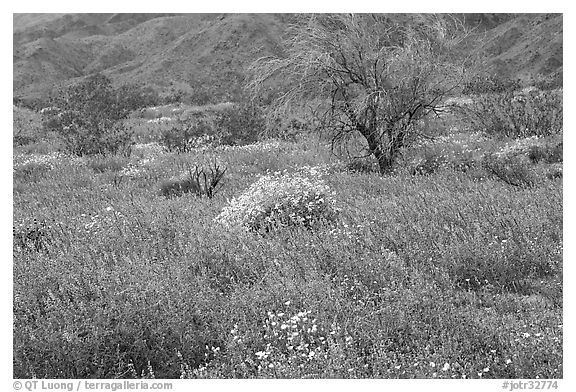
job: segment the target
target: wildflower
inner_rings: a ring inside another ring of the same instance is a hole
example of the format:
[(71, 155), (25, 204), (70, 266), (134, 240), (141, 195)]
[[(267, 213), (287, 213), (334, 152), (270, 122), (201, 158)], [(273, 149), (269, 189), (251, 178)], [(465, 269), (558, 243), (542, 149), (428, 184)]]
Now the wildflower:
[(434, 362), (430, 362), (429, 366), (431, 367), (435, 367), (436, 366)]
[[(332, 219), (338, 211), (332, 198), (332, 193), (329, 188), (320, 178), (307, 176), (299, 174), (276, 174), (263, 176), (253, 184), (240, 196), (230, 201), (228, 206), (224, 208), (219, 216), (215, 218), (216, 222), (228, 228), (241, 228), (254, 231), (263, 228), (269, 228), (275, 225), (307, 225), (317, 218)], [(319, 199), (325, 200), (320, 204)]]
[(449, 363), (446, 362), (443, 367), (442, 369), (443, 371), (447, 371), (451, 368), (450, 367)]

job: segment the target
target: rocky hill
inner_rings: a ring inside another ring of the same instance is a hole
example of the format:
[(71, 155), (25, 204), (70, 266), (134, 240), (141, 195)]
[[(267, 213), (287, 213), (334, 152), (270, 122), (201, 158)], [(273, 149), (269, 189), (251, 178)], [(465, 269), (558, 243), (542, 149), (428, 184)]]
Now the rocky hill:
[[(109, 76), (116, 82), (136, 82), (151, 86), (160, 91), (168, 91), (173, 88), (188, 91), (207, 89), (223, 100), (237, 92), (242, 84), (246, 67), (258, 57), (269, 54), (281, 55), (283, 36), (293, 16), (284, 14), (13, 14), (13, 91), (15, 96), (26, 98), (40, 97), (56, 87), (69, 83), (95, 72), (101, 72)], [(562, 14), (467, 14), (459, 15), (467, 25), (475, 27), (475, 37), (486, 42), (484, 49), (489, 56), (489, 68), (498, 74), (518, 76), (525, 79), (540, 75), (558, 79), (562, 74)]]

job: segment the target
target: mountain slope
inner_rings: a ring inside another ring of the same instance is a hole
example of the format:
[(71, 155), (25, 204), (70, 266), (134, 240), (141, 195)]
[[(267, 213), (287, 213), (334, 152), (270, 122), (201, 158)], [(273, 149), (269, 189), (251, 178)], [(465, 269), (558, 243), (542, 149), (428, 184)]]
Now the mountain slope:
[[(137, 82), (150, 85), (161, 91), (168, 91), (172, 86), (192, 91), (200, 87), (210, 90), (215, 96), (224, 99), (239, 89), (242, 83), (246, 67), (258, 57), (271, 54), (281, 55), (283, 36), (292, 16), (279, 14), (13, 14), (13, 66), (14, 72), (13, 93), (21, 97), (39, 97), (60, 85), (68, 83), (95, 72), (103, 72), (117, 82)], [(467, 14), (460, 16), (467, 25), (476, 27), (475, 35), (486, 43), (484, 49), (490, 58), (488, 68), (499, 74), (517, 76), (527, 79), (538, 74), (562, 77), (562, 15), (536, 14), (525, 15), (505, 14)]]

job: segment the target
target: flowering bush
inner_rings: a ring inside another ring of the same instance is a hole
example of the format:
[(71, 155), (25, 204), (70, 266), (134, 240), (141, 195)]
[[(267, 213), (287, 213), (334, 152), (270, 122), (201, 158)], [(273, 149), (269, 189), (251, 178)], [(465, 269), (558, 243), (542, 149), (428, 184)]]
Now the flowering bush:
[(214, 221), (228, 228), (242, 227), (251, 231), (261, 231), (268, 232), (276, 228), (284, 226), (303, 226), (309, 228), (318, 221), (333, 221), (339, 210), (336, 206), (333, 198), (333, 194), (328, 186), (321, 178), (321, 172), (309, 170), (300, 173), (286, 174), (277, 173), (263, 176), (253, 184), (240, 196), (234, 199), (230, 203)]

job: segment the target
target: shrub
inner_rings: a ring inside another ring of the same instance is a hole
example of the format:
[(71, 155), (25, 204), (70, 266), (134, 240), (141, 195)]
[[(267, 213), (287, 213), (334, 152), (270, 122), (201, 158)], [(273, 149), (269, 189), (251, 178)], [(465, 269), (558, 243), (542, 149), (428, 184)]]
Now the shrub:
[(55, 132), (61, 137), (65, 147), (70, 153), (81, 156), (108, 153), (129, 155), (132, 142), (133, 130), (122, 122), (132, 111), (155, 101), (152, 93), (135, 86), (125, 85), (117, 89), (113, 88), (110, 79), (101, 75), (94, 75), (79, 83), (61, 91), (51, 99), (52, 103), (51, 107), (42, 110), (44, 129)]
[(215, 126), (218, 135), (221, 139), (221, 143), (225, 145), (242, 145), (254, 143), (258, 140), (259, 135), (263, 133), (265, 128), (265, 120), (264, 115), (260, 107), (253, 103), (249, 102), (244, 102), (226, 108), (216, 113)]
[(16, 146), (28, 145), (39, 140), (41, 136), (41, 120), (38, 113), (31, 111), (31, 110), (14, 106), (13, 109), (13, 145)]
[(553, 164), (546, 172), (546, 177), (551, 180), (564, 178), (563, 177), (563, 168), (561, 164)]
[(528, 161), (525, 157), (508, 154), (496, 153), (495, 154), (489, 153), (484, 155), (482, 163), (483, 168), (499, 179), (510, 185), (521, 187), (532, 186), (534, 182), (534, 177), (529, 165)]
[(354, 158), (349, 160), (349, 161), (345, 163), (345, 171), (355, 173), (368, 173), (377, 172), (377, 168), (375, 166), (373, 161), (369, 159), (358, 158)]
[(93, 170), (98, 173), (103, 173), (107, 171), (112, 171), (117, 172), (122, 170), (128, 163), (128, 159), (124, 157), (118, 156), (109, 156), (97, 155), (92, 157), (88, 161), (88, 166)]
[(197, 194), (199, 190), (196, 183), (194, 183), (189, 177), (185, 176), (183, 177), (174, 177), (163, 181), (160, 185), (160, 194), (163, 196), (168, 198), (181, 196), (187, 193), (193, 193)]
[(483, 132), (488, 134), (513, 138), (526, 138), (532, 136), (546, 136), (556, 134), (562, 131), (563, 125), (563, 101), (561, 92), (555, 91), (541, 91), (534, 88), (520, 91), (508, 90), (500, 92), (475, 96), (471, 104), (461, 106), (456, 110), (464, 119), (472, 124), (472, 130), (476, 132)]
[(522, 156), (528, 158), (530, 162), (535, 163), (543, 161), (547, 163), (557, 163), (563, 161), (563, 141), (557, 142), (553, 140), (532, 136), (530, 137), (521, 139), (517, 139), (504, 145), (498, 152), (499, 155)]
[(177, 196), (181, 196), (186, 193), (192, 193), (198, 196), (205, 196), (211, 199), (222, 187), (221, 181), (227, 169), (222, 169), (216, 161), (213, 161), (211, 165), (206, 167), (195, 165), (193, 169), (189, 167), (188, 172), (185, 176), (178, 178), (172, 178), (161, 183), (160, 188), (160, 194), (168, 198)]
[(465, 83), (462, 93), (466, 95), (501, 93), (508, 91), (513, 91), (520, 88), (520, 81), (512, 79), (503, 79), (494, 75), (477, 75)]
[(55, 168), (60, 163), (67, 159), (60, 153), (51, 153), (49, 154), (44, 154), (40, 155), (36, 154), (19, 154), (14, 156), (13, 165), (13, 173), (14, 179), (20, 179), (27, 182), (38, 182), (45, 178), (47, 173)]
[(427, 150), (425, 151), (424, 157), (419, 159), (413, 166), (410, 171), (412, 175), (426, 175), (431, 174), (437, 171), (441, 167), (446, 164), (446, 160), (444, 156), (440, 154), (436, 154)]
[(34, 218), (32, 222), (25, 222), (13, 226), (13, 248), (24, 251), (32, 251), (39, 252), (47, 250), (47, 247), (50, 242), (50, 227), (46, 221), (40, 221)]
[(547, 152), (544, 158), (544, 160), (548, 163), (558, 163), (563, 162), (563, 143), (562, 141), (553, 146), (549, 146), (546, 152)]
[(161, 143), (169, 152), (185, 153), (190, 151), (194, 148), (199, 147), (204, 139), (209, 138), (213, 133), (213, 129), (208, 120), (202, 119), (192, 119), (188, 120), (180, 120), (174, 121), (172, 127), (163, 130), (161, 136)]
[(262, 176), (241, 195), (233, 199), (215, 220), (217, 222), (228, 228), (242, 228), (254, 232), (266, 233), (281, 227), (294, 226), (300, 226), (311, 228), (320, 221), (334, 221), (339, 211), (335, 204), (333, 194), (328, 186), (319, 176), (300, 174), (277, 174)]

